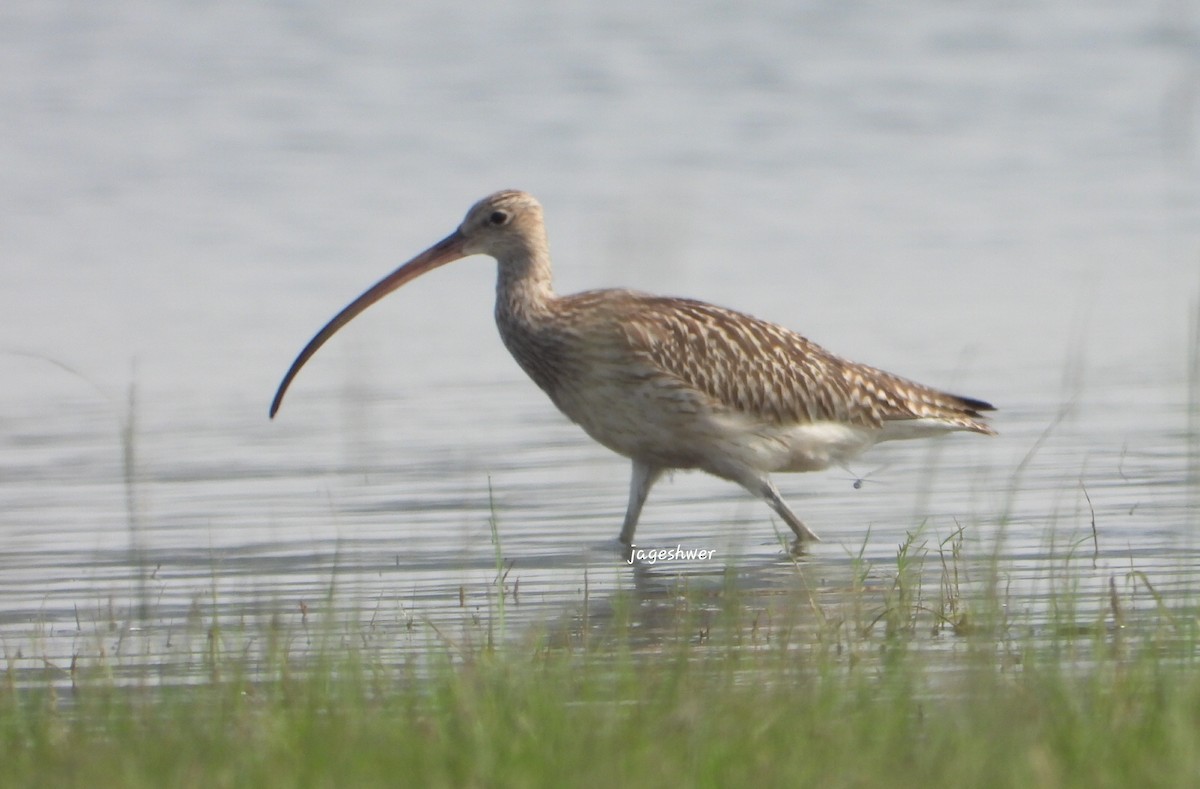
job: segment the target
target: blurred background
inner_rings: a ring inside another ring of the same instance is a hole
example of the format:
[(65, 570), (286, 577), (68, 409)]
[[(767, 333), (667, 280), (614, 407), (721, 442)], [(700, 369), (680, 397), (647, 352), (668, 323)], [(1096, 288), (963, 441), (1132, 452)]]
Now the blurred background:
[[(546, 204), (560, 291), (619, 285), (705, 298), (782, 322), (848, 355), (930, 376), (944, 364), (977, 371), (1060, 365), (1075, 335), (1097, 361), (1120, 365), (1178, 359), (1200, 271), (1200, 13), (1186, 0), (1013, 2), (821, 3), (478, 3), (150, 2), (8, 3), (0, 14), (2, 291), (6, 346), (71, 363), (99, 383), (120, 388), (135, 374), (148, 395), (267, 396), (295, 350), (345, 300), (454, 227), (472, 201), (501, 187), (530, 190)], [(411, 364), (426, 343), (445, 370), (513, 373), (489, 322), (493, 272), (482, 258), (441, 272), (344, 341), (378, 344), (383, 370)], [(4, 358), (5, 397), (25, 402), (38, 366)], [(426, 327), (419, 344), (382, 336)], [(329, 370), (314, 367), (303, 382), (319, 390)], [(1011, 403), (1019, 390), (989, 395)]]

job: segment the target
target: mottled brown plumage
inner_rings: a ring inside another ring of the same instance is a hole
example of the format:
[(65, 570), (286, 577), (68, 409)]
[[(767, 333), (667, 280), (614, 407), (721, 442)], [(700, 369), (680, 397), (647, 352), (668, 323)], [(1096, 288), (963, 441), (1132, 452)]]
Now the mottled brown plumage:
[(626, 290), (598, 290), (560, 297), (553, 293), (549, 252), (540, 205), (530, 194), (506, 190), (483, 199), (470, 210), (458, 230), (372, 287), (329, 322), (299, 355), (278, 389), (271, 411), (273, 417), (292, 378), (330, 335), (369, 305), (424, 272), (469, 254), (489, 254), (498, 260), (496, 320), (503, 341), (519, 364), (561, 411), (602, 444), (634, 461), (630, 498), (620, 540), (630, 546), (646, 494), (665, 469), (698, 468), (740, 484), (765, 500), (788, 524), (799, 541), (818, 538), (783, 502), (767, 475), (777, 471), (811, 471), (846, 462), (880, 440), (920, 437), (959, 430), (993, 434), (981, 412), (993, 409), (987, 402), (944, 393), (868, 366), (841, 359), (794, 332), (740, 313), (690, 299), (658, 297)]

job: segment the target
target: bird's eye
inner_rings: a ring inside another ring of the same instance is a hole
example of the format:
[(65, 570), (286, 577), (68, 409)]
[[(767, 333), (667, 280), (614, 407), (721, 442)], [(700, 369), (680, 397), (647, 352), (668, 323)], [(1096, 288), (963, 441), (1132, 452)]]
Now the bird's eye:
[(506, 211), (496, 210), (489, 215), (488, 222), (494, 226), (503, 226), (509, 221), (510, 216)]

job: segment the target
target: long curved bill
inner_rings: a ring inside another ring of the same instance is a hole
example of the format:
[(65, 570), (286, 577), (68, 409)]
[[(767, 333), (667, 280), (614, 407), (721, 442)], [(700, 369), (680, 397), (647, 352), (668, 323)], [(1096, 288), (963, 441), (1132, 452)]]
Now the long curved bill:
[(270, 417), (274, 418), (289, 386), (302, 367), (333, 334), (367, 308), (401, 286), (430, 270), (466, 256), (464, 249), (465, 239), (458, 230), (401, 266), (369, 289), (342, 310), (322, 328), (302, 350), (290, 367), (277, 390), (270, 408)]

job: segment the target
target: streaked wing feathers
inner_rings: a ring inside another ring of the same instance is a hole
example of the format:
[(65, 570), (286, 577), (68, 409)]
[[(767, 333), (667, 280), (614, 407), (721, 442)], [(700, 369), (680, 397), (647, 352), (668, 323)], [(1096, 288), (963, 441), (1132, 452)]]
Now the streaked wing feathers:
[(630, 345), (659, 370), (704, 393), (726, 407), (781, 425), (831, 421), (880, 428), (885, 421), (932, 418), (961, 429), (992, 434), (979, 412), (993, 408), (985, 402), (944, 393), (868, 366), (843, 360), (796, 333), (738, 312), (691, 300), (628, 293), (622, 321)]

